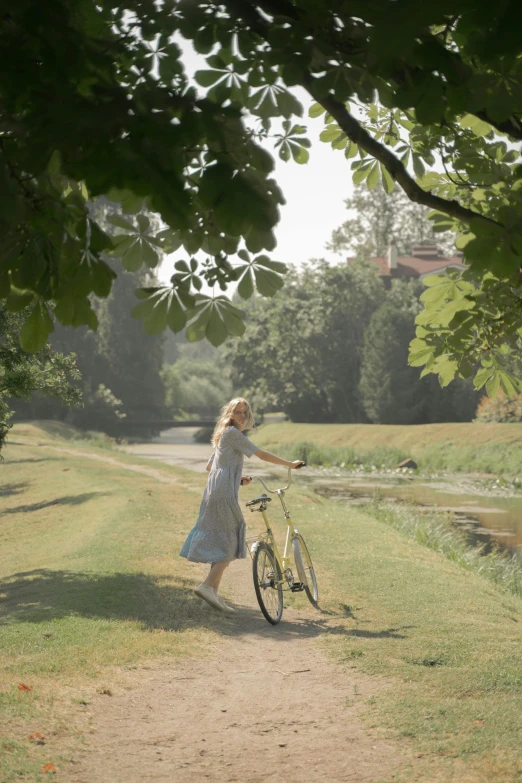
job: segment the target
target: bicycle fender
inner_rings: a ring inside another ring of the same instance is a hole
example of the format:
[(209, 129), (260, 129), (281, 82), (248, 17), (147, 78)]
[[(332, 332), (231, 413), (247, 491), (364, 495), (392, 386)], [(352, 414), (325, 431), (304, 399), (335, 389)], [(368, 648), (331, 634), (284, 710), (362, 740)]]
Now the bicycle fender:
[(251, 545), (250, 550), (251, 555), (253, 556), (257, 550), (259, 546), (262, 542), (258, 540), (259, 541), (256, 541)]

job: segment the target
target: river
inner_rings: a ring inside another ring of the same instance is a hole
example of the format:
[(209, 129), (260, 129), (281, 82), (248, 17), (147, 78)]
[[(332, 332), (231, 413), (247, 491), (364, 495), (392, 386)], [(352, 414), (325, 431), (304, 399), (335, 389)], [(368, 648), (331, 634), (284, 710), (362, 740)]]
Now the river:
[[(400, 501), (452, 512), (457, 525), (465, 530), (470, 540), (476, 543), (495, 543), (501, 548), (513, 551), (522, 550), (522, 493), (507, 492), (500, 487), (489, 486), (493, 481), (484, 482), (476, 477), (458, 474), (439, 476), (430, 478), (401, 473), (389, 474), (374, 474), (356, 473), (334, 469), (311, 468), (305, 472), (299, 474), (299, 483), (304, 482), (320, 493), (345, 504), (360, 504), (376, 497), (393, 501)], [(209, 445), (193, 443), (194, 428), (173, 428), (146, 442), (129, 444), (123, 448), (128, 452), (203, 473), (212, 449)], [(279, 475), (277, 468), (252, 458), (245, 463), (245, 473), (254, 476), (268, 476)]]

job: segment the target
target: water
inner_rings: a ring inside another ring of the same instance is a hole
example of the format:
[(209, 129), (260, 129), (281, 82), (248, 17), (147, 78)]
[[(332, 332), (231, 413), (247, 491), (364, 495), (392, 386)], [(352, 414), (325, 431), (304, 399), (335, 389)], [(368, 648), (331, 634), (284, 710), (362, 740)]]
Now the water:
[[(404, 502), (453, 512), (456, 522), (467, 534), (474, 543), (494, 543), (503, 548), (514, 551), (522, 549), (522, 494), (512, 497), (501, 496), (479, 488), (478, 483), (458, 473), (435, 481), (413, 476), (355, 475), (347, 472), (342, 474), (311, 469), (299, 474), (299, 484), (305, 483), (320, 493), (344, 503), (360, 504), (376, 498)], [(175, 428), (163, 432), (158, 437), (144, 443), (129, 444), (124, 450), (203, 473), (211, 451), (211, 446), (192, 442), (194, 428)], [(255, 459), (245, 461), (245, 474), (254, 476), (279, 473), (278, 469)]]
[(406, 480), (389, 480), (377, 476), (363, 480), (359, 477), (311, 477), (311, 483), (318, 492), (341, 502), (359, 504), (376, 499), (404, 502), (450, 512), (454, 515), (455, 523), (464, 530), (473, 543), (494, 543), (501, 547), (512, 551), (522, 549), (522, 496), (509, 497), (487, 494), (478, 491), (470, 492), (466, 488), (467, 478), (455, 475), (446, 477), (443, 481), (432, 482), (418, 477), (411, 477)]

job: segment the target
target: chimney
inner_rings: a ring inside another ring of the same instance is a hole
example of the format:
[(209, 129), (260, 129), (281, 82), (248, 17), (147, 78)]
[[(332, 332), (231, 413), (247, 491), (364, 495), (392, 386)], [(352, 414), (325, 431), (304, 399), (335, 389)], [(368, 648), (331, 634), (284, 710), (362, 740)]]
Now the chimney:
[(388, 246), (387, 253), (387, 263), (389, 270), (397, 269), (397, 261), (398, 253), (397, 246), (394, 239), (392, 238)]

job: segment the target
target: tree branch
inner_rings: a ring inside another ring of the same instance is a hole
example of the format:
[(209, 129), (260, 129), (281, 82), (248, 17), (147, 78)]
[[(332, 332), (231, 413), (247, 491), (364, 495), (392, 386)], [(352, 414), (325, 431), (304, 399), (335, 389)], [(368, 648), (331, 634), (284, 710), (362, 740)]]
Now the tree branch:
[(318, 94), (311, 74), (307, 74), (303, 85), (313, 98), (317, 102), (336, 120), (339, 126), (349, 138), (386, 168), (391, 176), (401, 187), (412, 202), (424, 205), (450, 215), (467, 224), (473, 219), (480, 219), (500, 226), (498, 222), (462, 206), (459, 202), (442, 198), (422, 189), (410, 175), (400, 160), (389, 150), (379, 142), (375, 140), (349, 112), (344, 105), (331, 96), (324, 97)]
[[(350, 139), (385, 167), (391, 176), (400, 186), (411, 201), (443, 212), (467, 224), (473, 219), (478, 219), (500, 226), (498, 222), (462, 206), (458, 201), (445, 199), (422, 189), (410, 175), (400, 160), (382, 144), (374, 139), (349, 112), (344, 105), (331, 96), (322, 96), (316, 88), (315, 81), (310, 71), (304, 71), (302, 85), (309, 93), (337, 122), (339, 126)], [(245, 19), (253, 31), (269, 42), (270, 36), (270, 28), (258, 11), (254, 3), (247, 0), (224, 0), (224, 4), (237, 17)], [(273, 9), (278, 0), (268, 0)]]

